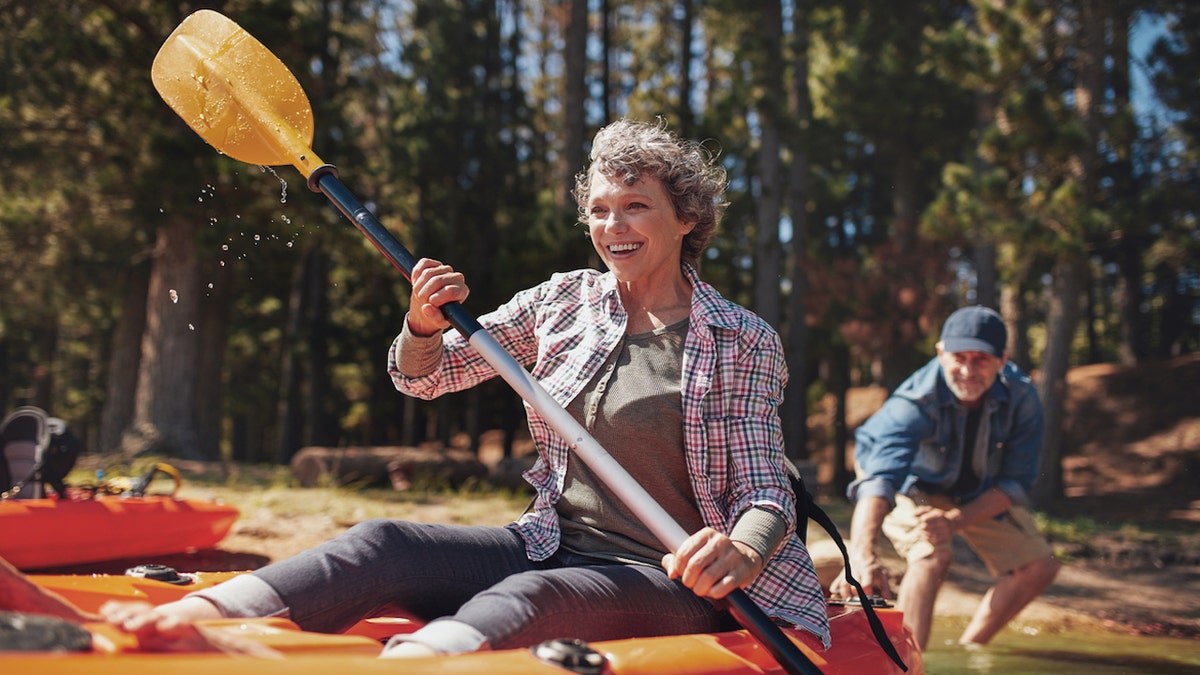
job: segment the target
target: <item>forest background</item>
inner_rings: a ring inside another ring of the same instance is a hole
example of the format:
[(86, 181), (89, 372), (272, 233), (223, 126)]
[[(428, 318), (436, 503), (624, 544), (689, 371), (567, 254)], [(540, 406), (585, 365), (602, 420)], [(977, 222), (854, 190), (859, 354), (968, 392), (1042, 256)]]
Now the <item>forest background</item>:
[[(241, 165), (206, 146), (161, 100), (150, 82), (150, 64), (163, 41), (190, 12), (205, 6), (229, 15), (280, 57), (297, 76), (315, 108), (317, 154), (338, 166), (343, 180), (415, 254), (443, 259), (465, 272), (474, 291), (466, 307), (478, 316), (556, 271), (597, 264), (569, 191), (595, 129), (616, 118), (662, 119), (684, 136), (704, 140), (731, 174), (730, 210), (700, 270), (705, 279), (779, 328), (792, 372), (782, 413), (789, 456), (801, 459), (826, 446), (844, 453), (846, 393), (851, 386), (894, 386), (931, 355), (941, 321), (954, 307), (980, 303), (1000, 308), (1010, 328), (1010, 356), (1036, 376), (1048, 415), (1040, 503), (1061, 494), (1063, 396), (1068, 368), (1095, 363), (1143, 364), (1200, 350), (1200, 5), (1186, 0), (873, 0), (817, 1), (457, 0), (235, 0), (197, 3), (150, 0), (0, 1), (0, 406), (37, 405), (66, 420), (89, 452), (285, 464), (303, 446), (410, 445), (502, 428), (510, 441), (524, 422), (519, 400), (499, 381), (429, 403), (398, 395), (384, 371), (384, 355), (406, 312), (408, 282), (292, 170)], [(830, 438), (810, 438), (807, 409), (829, 393), (839, 402)], [(847, 481), (843, 456), (833, 483)]]

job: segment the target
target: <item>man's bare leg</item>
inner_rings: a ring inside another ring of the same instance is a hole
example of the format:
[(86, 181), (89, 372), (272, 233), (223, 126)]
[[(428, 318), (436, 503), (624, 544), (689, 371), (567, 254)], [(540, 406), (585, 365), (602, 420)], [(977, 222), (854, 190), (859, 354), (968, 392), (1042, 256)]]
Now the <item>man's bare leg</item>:
[(898, 595), (897, 606), (903, 612), (904, 623), (913, 634), (920, 648), (924, 650), (929, 639), (935, 602), (941, 586), (948, 574), (952, 558), (951, 551), (938, 549), (931, 556), (915, 561), (910, 561), (904, 575)]
[(994, 586), (988, 590), (972, 619), (959, 640), (960, 644), (986, 644), (1023, 609), (1052, 583), (1062, 564), (1052, 556), (1032, 562), (1000, 578)]

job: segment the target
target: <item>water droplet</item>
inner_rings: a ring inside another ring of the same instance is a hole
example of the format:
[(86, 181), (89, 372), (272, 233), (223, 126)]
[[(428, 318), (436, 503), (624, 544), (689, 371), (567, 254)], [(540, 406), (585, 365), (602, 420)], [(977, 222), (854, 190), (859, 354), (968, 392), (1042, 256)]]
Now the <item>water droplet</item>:
[(194, 325), (190, 323), (188, 325), (189, 330), (190, 330), (194, 331), (195, 329)]
[(174, 289), (169, 289), (169, 297), (173, 303), (178, 303), (178, 292)]
[(286, 203), (287, 197), (287, 182), (276, 172), (271, 167), (265, 166), (261, 166), (262, 170), (265, 172), (269, 172), (274, 175), (281, 182), (281, 196), (280, 203)]

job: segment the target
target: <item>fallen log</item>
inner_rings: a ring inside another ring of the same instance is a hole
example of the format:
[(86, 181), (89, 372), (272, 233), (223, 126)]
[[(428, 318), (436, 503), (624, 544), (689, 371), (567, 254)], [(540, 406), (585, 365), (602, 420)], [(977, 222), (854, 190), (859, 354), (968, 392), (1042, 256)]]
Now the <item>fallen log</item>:
[(398, 491), (404, 491), (416, 486), (444, 485), (453, 488), (458, 488), (469, 482), (486, 480), (488, 476), (488, 468), (466, 449), (447, 448), (434, 455), (427, 453), (408, 453), (389, 462), (387, 468), (388, 477), (393, 488)]
[(302, 449), (294, 456), (290, 464), (293, 475), (301, 487), (311, 487), (327, 484), (339, 485), (376, 486), (389, 485), (399, 490), (405, 490), (416, 484), (447, 484), (456, 488), (471, 479), (484, 479), (487, 474), (487, 468), (467, 450), (431, 445), (427, 446), (335, 447), (310, 446)]

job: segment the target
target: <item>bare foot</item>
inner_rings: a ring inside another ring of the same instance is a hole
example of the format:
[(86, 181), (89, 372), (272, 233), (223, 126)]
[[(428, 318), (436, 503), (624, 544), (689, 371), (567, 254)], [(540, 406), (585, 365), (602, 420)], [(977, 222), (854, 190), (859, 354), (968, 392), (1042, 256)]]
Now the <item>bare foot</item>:
[(0, 557), (0, 609), (24, 613), (46, 615), (81, 623), (101, 620), (98, 615), (83, 611), (56, 593), (38, 586), (32, 582), (16, 568)]

